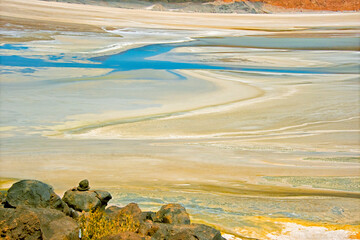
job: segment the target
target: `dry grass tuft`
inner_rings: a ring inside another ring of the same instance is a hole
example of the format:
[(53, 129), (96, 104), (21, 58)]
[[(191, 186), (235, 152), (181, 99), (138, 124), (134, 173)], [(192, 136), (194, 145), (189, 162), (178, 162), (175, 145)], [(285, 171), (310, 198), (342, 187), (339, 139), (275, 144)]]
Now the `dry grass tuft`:
[(119, 216), (114, 219), (110, 219), (105, 216), (104, 212), (98, 209), (92, 212), (82, 214), (77, 222), (79, 222), (82, 234), (82, 240), (96, 240), (100, 239), (105, 236), (119, 233), (128, 231), (132, 232), (136, 232), (139, 227), (139, 221), (131, 215), (124, 214)]

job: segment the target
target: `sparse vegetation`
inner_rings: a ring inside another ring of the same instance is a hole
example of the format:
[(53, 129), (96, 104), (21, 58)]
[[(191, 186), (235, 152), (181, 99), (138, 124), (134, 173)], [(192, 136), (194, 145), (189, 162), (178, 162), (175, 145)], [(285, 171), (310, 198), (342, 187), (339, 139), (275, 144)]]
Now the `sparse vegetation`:
[(86, 240), (96, 240), (100, 239), (105, 236), (118, 233), (127, 231), (132, 232), (136, 232), (139, 227), (139, 221), (131, 215), (123, 214), (114, 219), (107, 218), (103, 211), (99, 209), (95, 210), (95, 211), (87, 213), (83, 213), (80, 217), (78, 221), (81, 229), (82, 235), (81, 239)]

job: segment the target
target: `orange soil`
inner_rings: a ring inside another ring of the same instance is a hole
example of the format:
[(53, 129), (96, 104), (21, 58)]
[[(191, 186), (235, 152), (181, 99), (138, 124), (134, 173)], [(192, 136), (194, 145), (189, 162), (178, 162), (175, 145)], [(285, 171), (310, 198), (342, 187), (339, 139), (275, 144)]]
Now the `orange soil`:
[[(268, 4), (281, 7), (292, 9), (304, 9), (319, 10), (342, 11), (360, 11), (360, 0), (250, 0), (253, 1), (261, 1)], [(221, 0), (228, 3), (236, 1), (247, 1), (245, 0)]]

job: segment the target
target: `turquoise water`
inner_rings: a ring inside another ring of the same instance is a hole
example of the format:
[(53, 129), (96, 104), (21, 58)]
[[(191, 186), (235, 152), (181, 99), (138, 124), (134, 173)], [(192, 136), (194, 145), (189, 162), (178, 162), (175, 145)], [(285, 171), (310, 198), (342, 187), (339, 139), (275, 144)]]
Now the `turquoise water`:
[[(64, 56), (58, 56), (50, 55), (47, 60), (33, 56), (32, 58), (28, 58), (17, 55), (6, 56), (6, 55), (1, 56), (0, 61), (3, 66), (30, 67), (44, 67), (75, 68), (99, 68), (112, 69), (115, 71), (127, 71), (144, 69), (163, 70), (186, 69), (227, 69), (224, 67), (199, 64), (164, 61), (160, 61), (148, 60), (147, 58), (168, 52), (177, 47), (176, 45), (162, 44), (155, 44), (129, 50), (122, 53), (92, 58), (88, 59), (93, 63), (79, 63), (78, 61), (68, 62), (57, 61), (62, 60)], [(0, 49), (13, 50), (24, 50), (29, 48), (20, 45), (4, 44)]]
[[(280, 66), (276, 68), (246, 67), (239, 66), (235, 67), (227, 67), (223, 65), (214, 65), (195, 63), (180, 62), (151, 60), (149, 58), (166, 53), (176, 48), (190, 46), (228, 46), (264, 48), (275, 48), (299, 50), (303, 50), (305, 46), (310, 49), (324, 50), (331, 49), (341, 49), (344, 47), (351, 49), (359, 45), (356, 38), (313, 39), (309, 40), (296, 38), (292, 39), (272, 39), (272, 41), (267, 41), (263, 38), (259, 37), (228, 37), (226, 38), (205, 38), (188, 43), (174, 44), (154, 44), (128, 50), (124, 52), (120, 53), (85, 59), (73, 57), (74, 61), (61, 61), (65, 58), (64, 54), (57, 55), (48, 55), (46, 60), (33, 55), (31, 58), (18, 55), (2, 55), (0, 58), (1, 65), (5, 66), (20, 67), (25, 67), (29, 69), (36, 67), (80, 68), (94, 68), (111, 69), (114, 71), (128, 71), (145, 69), (162, 70), (190, 69), (227, 70), (234, 70), (248, 72), (281, 73), (318, 74), (341, 73), (356, 73), (357, 70), (354, 66), (350, 71), (343, 68), (340, 70), (316, 67), (310, 68), (292, 68)], [(28, 47), (18, 44), (5, 44), (0, 47), (0, 50), (27, 50)], [(80, 63), (79, 60), (88, 60), (92, 63)], [(3, 69), (2, 71), (8, 71)]]

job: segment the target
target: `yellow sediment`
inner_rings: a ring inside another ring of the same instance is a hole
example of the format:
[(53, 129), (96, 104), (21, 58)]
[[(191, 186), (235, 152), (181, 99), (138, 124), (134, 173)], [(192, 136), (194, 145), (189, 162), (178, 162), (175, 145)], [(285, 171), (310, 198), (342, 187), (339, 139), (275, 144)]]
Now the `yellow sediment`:
[(238, 229), (238, 233), (243, 236), (252, 237), (258, 239), (274, 239), (269, 237), (269, 233), (275, 236), (286, 236), (288, 232), (284, 232), (284, 229), (287, 223), (299, 225), (297, 227), (310, 229), (316, 227), (325, 228), (325, 231), (335, 231), (342, 230), (348, 232), (348, 239), (359, 239), (360, 231), (360, 225), (336, 224), (332, 224), (325, 222), (317, 222), (291, 218), (274, 218), (262, 216), (247, 216), (249, 217), (244, 217), (244, 221), (261, 227), (245, 227)]

